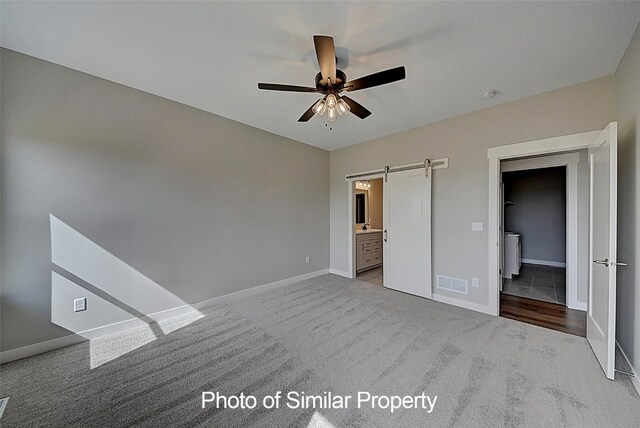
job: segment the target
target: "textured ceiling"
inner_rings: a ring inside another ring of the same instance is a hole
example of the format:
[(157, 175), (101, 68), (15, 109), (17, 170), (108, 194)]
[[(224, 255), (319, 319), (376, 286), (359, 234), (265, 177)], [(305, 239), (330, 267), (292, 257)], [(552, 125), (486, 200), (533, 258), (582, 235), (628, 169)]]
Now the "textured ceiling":
[[(330, 150), (373, 139), (485, 107), (608, 75), (614, 72), (640, 20), (640, 2), (335, 2), (195, 2), (1, 2), (1, 44), (5, 47), (196, 107), (267, 131)], [(403, 64), (407, 69), (407, 80), (348, 94), (374, 113), (363, 121), (352, 115), (339, 118), (331, 132), (320, 117), (303, 124), (296, 120), (319, 96), (315, 94), (258, 91), (257, 81), (312, 86), (318, 69), (311, 36), (315, 34), (333, 35), (337, 46), (338, 66), (351, 79)], [(499, 96), (484, 102), (479, 96), (488, 89), (498, 89)]]

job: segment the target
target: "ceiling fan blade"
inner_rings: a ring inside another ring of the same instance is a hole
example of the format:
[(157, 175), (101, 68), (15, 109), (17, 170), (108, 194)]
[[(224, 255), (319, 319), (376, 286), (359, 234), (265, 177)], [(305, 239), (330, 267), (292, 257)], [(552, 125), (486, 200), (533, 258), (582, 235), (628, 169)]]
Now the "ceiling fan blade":
[(258, 83), (258, 88), (265, 90), (281, 91), (296, 92), (314, 92), (314, 93), (318, 92), (317, 88), (297, 86), (291, 85), (275, 84), (267, 83)]
[(298, 122), (305, 122), (309, 121), (311, 117), (313, 117), (315, 113), (314, 114), (313, 108), (317, 102), (317, 100), (298, 120)]
[(313, 35), (315, 48), (318, 61), (323, 79), (323, 83), (327, 83), (330, 78), (332, 84), (336, 84), (336, 58), (334, 41), (332, 37), (327, 36)]
[(346, 83), (343, 90), (349, 91), (353, 91), (382, 85), (404, 79), (406, 75), (404, 66), (400, 66), (395, 68), (375, 73)]
[(363, 106), (352, 99), (346, 96), (341, 96), (342, 99), (349, 105), (351, 113), (362, 119), (364, 119), (372, 113)]

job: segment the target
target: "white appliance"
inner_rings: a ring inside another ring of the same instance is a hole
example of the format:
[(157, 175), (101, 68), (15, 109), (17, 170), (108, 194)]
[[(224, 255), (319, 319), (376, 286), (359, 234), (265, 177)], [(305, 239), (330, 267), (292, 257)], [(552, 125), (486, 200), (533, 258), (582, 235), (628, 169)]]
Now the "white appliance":
[(505, 232), (504, 237), (504, 264), (503, 277), (511, 279), (515, 275), (519, 275), (521, 264), (521, 234), (510, 232)]

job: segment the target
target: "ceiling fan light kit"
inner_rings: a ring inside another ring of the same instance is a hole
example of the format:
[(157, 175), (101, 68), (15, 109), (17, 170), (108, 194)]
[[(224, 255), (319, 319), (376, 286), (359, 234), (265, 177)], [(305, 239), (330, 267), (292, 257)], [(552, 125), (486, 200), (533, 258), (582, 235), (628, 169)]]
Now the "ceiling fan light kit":
[(342, 115), (350, 112), (350, 107), (341, 97), (337, 97), (333, 94), (329, 94), (324, 98), (318, 101), (312, 108), (313, 113), (317, 115), (322, 116), (325, 112), (329, 112), (327, 114), (329, 121), (334, 121), (336, 117), (336, 113)]
[(406, 75), (404, 66), (402, 66), (372, 74), (352, 81), (347, 81), (346, 74), (342, 71), (337, 69), (337, 63), (333, 38), (328, 36), (315, 35), (314, 44), (320, 70), (315, 79), (316, 88), (299, 86), (265, 83), (258, 83), (258, 89), (293, 92), (307, 92), (324, 94), (323, 98), (312, 105), (297, 121), (306, 122), (315, 115), (323, 116), (326, 111), (328, 121), (333, 122), (337, 117), (350, 112), (363, 120), (372, 113), (363, 106), (347, 96), (340, 96), (340, 92), (349, 92), (382, 85), (404, 79)]
[(336, 110), (337, 108), (339, 114), (341, 115), (350, 112), (350, 108), (346, 102), (341, 98), (337, 101), (337, 103)]
[(313, 112), (321, 116), (323, 115), (327, 108), (326, 103), (324, 99), (320, 99), (313, 107)]
[(336, 117), (337, 117), (335, 108), (329, 108), (328, 110), (327, 117), (330, 122), (331, 122), (335, 121)]
[(336, 98), (334, 94), (328, 94), (326, 98), (326, 103), (328, 108), (331, 109), (335, 108), (337, 102)]

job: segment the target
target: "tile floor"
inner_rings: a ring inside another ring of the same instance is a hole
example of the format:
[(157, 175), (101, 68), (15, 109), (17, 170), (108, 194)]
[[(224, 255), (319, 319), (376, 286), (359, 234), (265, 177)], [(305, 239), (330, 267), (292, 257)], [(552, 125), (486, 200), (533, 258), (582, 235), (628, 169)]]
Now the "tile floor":
[(566, 305), (566, 272), (565, 268), (561, 268), (537, 265), (523, 264), (520, 270), (520, 275), (515, 276), (511, 279), (503, 279), (503, 293), (511, 295), (539, 300), (552, 303)]
[(383, 285), (383, 268), (381, 267), (371, 269), (357, 274), (356, 279), (374, 284), (379, 285)]

